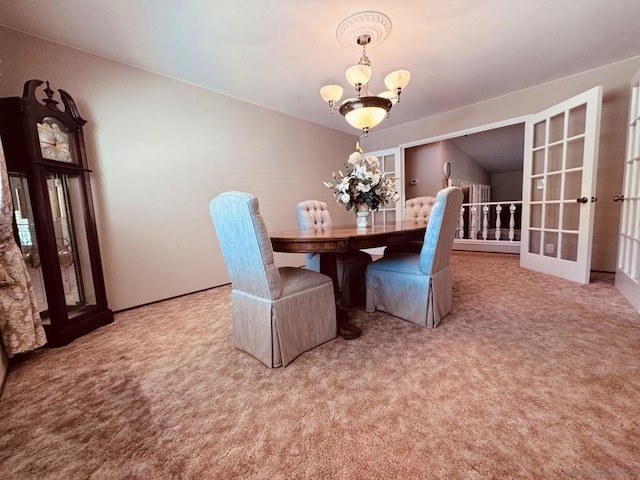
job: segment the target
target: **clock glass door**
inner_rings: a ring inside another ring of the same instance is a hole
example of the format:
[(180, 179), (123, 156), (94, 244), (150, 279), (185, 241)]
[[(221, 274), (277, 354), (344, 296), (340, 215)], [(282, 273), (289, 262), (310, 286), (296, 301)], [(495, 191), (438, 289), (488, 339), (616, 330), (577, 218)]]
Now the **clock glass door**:
[(30, 199), (28, 183), (25, 175), (21, 174), (9, 173), (9, 180), (16, 224), (21, 251), (30, 277), (41, 316), (44, 322), (48, 308), (38, 244), (38, 240), (35, 228), (35, 218)]
[(80, 176), (57, 173), (49, 173), (46, 177), (56, 242), (58, 259), (66, 303), (68, 318), (72, 318), (89, 310), (96, 307), (96, 298), (91, 267), (83, 210), (83, 196)]
[[(72, 318), (96, 307), (96, 299), (84, 221), (80, 176), (51, 173), (47, 175), (47, 186), (56, 241), (57, 256), (68, 318)], [(10, 184), (20, 247), (30, 276), (43, 324), (49, 324), (49, 310), (33, 212), (31, 205), (27, 181), (24, 175), (10, 174)]]

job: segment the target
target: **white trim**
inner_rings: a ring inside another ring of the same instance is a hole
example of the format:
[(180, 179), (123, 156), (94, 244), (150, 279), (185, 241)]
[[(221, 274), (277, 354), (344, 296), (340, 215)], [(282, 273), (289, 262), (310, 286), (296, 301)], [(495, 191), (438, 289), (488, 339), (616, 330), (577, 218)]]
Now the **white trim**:
[[(363, 151), (363, 155), (372, 155), (381, 158), (392, 156), (394, 157), (394, 163), (393, 170), (396, 178), (400, 180), (404, 179), (404, 153), (400, 146), (386, 149), (367, 151)], [(404, 215), (404, 197), (405, 199), (404, 185), (402, 184), (396, 186), (396, 190), (400, 195), (400, 200), (391, 208), (387, 207), (387, 209), (395, 211), (396, 221), (401, 220)], [(386, 213), (384, 217), (386, 220)]]
[(467, 239), (454, 239), (452, 250), (457, 251), (467, 251), (486, 252), (520, 254), (521, 245), (521, 241), (502, 241), (490, 240), (482, 241)]
[(483, 132), (504, 127), (515, 125), (527, 122), (525, 121), (533, 115), (531, 114), (526, 115), (492, 123), (473, 127), (466, 129), (437, 136), (398, 145), (400, 146), (402, 152), (403, 149), (427, 144), (459, 137), (466, 135)]
[[(405, 149), (460, 137), (471, 134), (478, 133), (525, 123), (534, 114), (528, 114), (521, 116), (481, 125), (420, 140), (410, 142), (399, 145), (400, 153), (400, 167), (401, 173), (400, 179), (404, 181), (405, 175)], [(503, 242), (499, 241), (483, 242), (468, 240), (455, 239), (453, 249), (467, 251), (484, 251), (520, 254), (520, 242)], [(405, 191), (403, 187), (401, 193), (401, 198), (398, 203), (402, 205), (402, 216), (404, 215)]]

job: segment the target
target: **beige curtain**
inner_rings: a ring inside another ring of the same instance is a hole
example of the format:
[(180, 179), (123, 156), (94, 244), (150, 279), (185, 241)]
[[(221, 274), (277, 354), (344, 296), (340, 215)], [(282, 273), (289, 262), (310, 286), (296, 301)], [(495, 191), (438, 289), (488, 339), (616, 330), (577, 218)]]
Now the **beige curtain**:
[(9, 357), (36, 349), (46, 343), (46, 339), (30, 278), (20, 248), (16, 243), (13, 234), (12, 219), (13, 209), (8, 177), (2, 143), (0, 139), (0, 331), (4, 347)]

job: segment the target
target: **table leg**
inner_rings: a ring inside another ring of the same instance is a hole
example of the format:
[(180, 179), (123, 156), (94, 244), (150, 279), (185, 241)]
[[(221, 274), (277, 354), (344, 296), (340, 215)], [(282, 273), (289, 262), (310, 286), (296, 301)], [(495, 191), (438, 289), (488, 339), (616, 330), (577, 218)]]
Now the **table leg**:
[(362, 333), (361, 329), (349, 322), (349, 316), (347, 310), (340, 306), (341, 294), (340, 285), (337, 273), (337, 256), (335, 252), (320, 253), (320, 272), (328, 276), (332, 279), (334, 289), (334, 293), (336, 301), (336, 313), (338, 333), (343, 339), (354, 339), (359, 337)]

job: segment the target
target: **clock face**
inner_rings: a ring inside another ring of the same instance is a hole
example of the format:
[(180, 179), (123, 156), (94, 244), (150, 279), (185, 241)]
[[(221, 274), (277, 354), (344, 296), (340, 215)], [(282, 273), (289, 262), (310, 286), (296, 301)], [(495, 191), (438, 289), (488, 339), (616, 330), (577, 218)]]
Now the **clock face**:
[(41, 125), (39, 122), (37, 125), (42, 158), (46, 159), (67, 162), (72, 162), (71, 152), (69, 142), (69, 137), (67, 133), (63, 131), (58, 124), (46, 118)]

